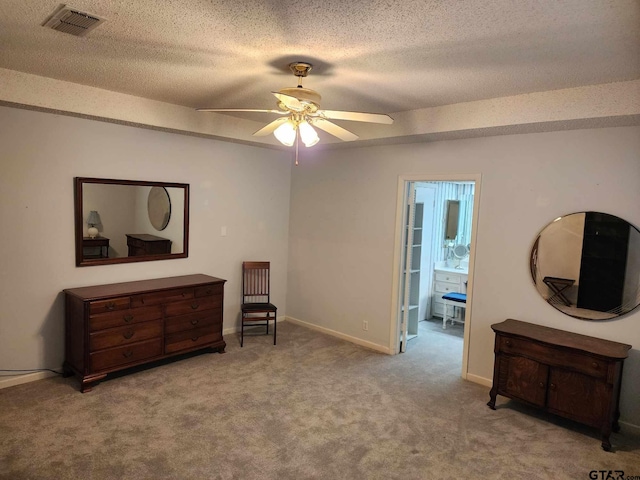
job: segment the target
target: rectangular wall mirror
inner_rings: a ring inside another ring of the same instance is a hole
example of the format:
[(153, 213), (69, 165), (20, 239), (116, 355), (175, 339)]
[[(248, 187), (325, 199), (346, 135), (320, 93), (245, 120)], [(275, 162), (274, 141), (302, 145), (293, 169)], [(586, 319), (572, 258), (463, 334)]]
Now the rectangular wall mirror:
[(177, 183), (75, 177), (75, 220), (76, 266), (87, 266), (183, 258), (188, 256), (189, 209), (189, 184)]
[(445, 233), (445, 240), (455, 240), (457, 236), (458, 232), (459, 215), (460, 207), (460, 200), (447, 200), (446, 214)]

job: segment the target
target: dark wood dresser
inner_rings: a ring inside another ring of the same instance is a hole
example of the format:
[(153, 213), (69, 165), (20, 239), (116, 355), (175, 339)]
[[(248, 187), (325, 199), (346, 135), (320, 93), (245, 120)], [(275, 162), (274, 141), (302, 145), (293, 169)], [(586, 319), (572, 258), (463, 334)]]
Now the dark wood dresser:
[(493, 382), (488, 407), (495, 409), (496, 396), (499, 394), (545, 410), (563, 417), (600, 429), (602, 437), (602, 448), (608, 452), (611, 448), (609, 438), (612, 431), (619, 431), (619, 402), (623, 364), (631, 346), (624, 344), (581, 335), (511, 319), (491, 326), (495, 333), (495, 358)]
[(171, 240), (164, 238), (148, 234), (126, 234), (128, 250), (128, 256), (152, 255), (165, 254), (171, 254)]
[(67, 376), (74, 374), (80, 378), (82, 393), (91, 390), (92, 384), (104, 378), (109, 373), (191, 351), (207, 348), (224, 353), (225, 345), (222, 334), (224, 286), (225, 280), (201, 274), (68, 289), (64, 290), (66, 311), (65, 354), (64, 371)]

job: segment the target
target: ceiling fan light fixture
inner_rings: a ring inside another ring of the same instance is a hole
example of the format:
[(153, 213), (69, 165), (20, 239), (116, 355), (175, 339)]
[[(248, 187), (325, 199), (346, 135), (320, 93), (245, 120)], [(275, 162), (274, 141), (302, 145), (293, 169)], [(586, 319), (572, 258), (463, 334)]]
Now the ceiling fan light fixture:
[(318, 143), (319, 139), (318, 135), (314, 128), (305, 120), (299, 124), (299, 130), (301, 138), (306, 147), (310, 147)]
[(274, 135), (280, 142), (286, 146), (293, 146), (296, 138), (296, 129), (290, 120), (285, 122), (273, 131)]

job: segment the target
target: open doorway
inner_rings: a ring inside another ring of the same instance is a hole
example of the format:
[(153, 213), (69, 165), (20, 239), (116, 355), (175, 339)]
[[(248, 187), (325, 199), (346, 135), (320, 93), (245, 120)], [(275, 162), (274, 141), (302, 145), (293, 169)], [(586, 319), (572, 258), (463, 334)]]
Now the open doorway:
[(450, 338), (452, 348), (459, 350), (462, 357), (462, 376), (466, 378), (468, 341), (471, 320), (472, 288), (472, 277), (480, 182), (480, 175), (446, 176), (400, 178), (399, 185), (394, 282), (394, 289), (397, 293), (394, 314), (393, 351), (400, 353), (411, 350), (413, 345), (428, 349), (429, 342), (417, 337), (433, 335), (432, 341), (447, 341), (443, 333)]

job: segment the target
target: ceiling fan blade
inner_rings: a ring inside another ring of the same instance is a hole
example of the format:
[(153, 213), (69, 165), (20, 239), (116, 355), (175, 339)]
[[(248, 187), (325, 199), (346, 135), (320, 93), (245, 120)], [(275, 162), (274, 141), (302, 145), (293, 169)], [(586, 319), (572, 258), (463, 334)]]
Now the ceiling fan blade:
[(353, 141), (358, 139), (358, 136), (339, 126), (323, 118), (313, 118), (311, 124), (340, 139), (344, 141)]
[(281, 117), (271, 122), (264, 127), (257, 131), (252, 135), (256, 136), (265, 136), (270, 134), (279, 126), (290, 119), (287, 117)]
[(328, 119), (355, 121), (384, 124), (392, 124), (394, 119), (389, 116), (390, 115), (359, 112), (340, 111), (328, 110), (320, 110), (316, 113), (321, 117)]
[(302, 111), (304, 108), (303, 104), (295, 97), (277, 92), (271, 92), (274, 96), (287, 107), (293, 110), (298, 111)]
[(285, 111), (280, 110), (276, 110), (270, 109), (271, 110), (259, 109), (250, 109), (228, 108), (198, 108), (197, 111), (204, 112), (251, 112), (266, 113), (285, 114), (290, 113)]

